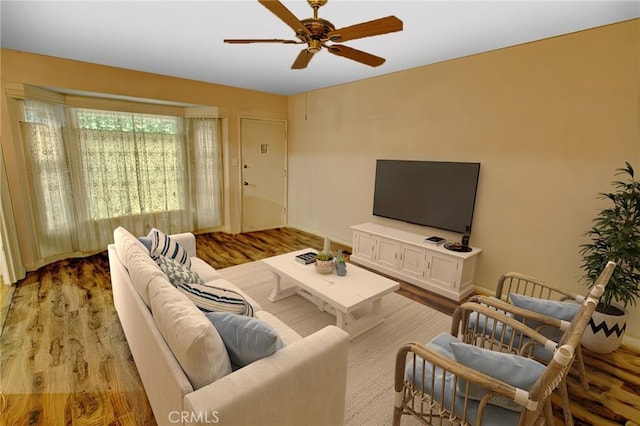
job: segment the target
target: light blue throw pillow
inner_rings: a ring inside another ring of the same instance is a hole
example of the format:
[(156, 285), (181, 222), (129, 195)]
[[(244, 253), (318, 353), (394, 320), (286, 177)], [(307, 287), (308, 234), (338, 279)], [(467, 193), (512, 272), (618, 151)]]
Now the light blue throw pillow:
[[(545, 369), (545, 365), (526, 357), (486, 349), (460, 342), (451, 342), (450, 346), (456, 361), (472, 369), (521, 389), (529, 391)], [(523, 407), (506, 397), (498, 396), (491, 399), (488, 403), (514, 411), (520, 411)], [(469, 389), (469, 397), (479, 401), (489, 390), (478, 385), (470, 384)], [(459, 379), (457, 389), (458, 395), (463, 395), (466, 390), (466, 380)]]
[(548, 300), (512, 293), (510, 293), (509, 296), (511, 301), (514, 306), (518, 307), (554, 318), (567, 321), (572, 321), (574, 317), (581, 307), (581, 305), (577, 303), (565, 301)]
[(217, 330), (223, 341), (234, 369), (238, 369), (262, 358), (272, 355), (285, 346), (275, 330), (267, 323), (256, 318), (229, 313), (217, 312), (209, 312), (205, 314), (209, 319)]
[(138, 239), (150, 252), (152, 243), (151, 234), (148, 234), (150, 235), (139, 237), (138, 238)]
[[(571, 322), (582, 306), (574, 302), (549, 300), (511, 293), (509, 296), (513, 305), (517, 307), (558, 319)], [(551, 327), (545, 327), (539, 332), (544, 336), (556, 342), (562, 339), (563, 331), (559, 329)], [(535, 321), (527, 321), (526, 323), (530, 328), (537, 329), (541, 324)], [(538, 350), (539, 346), (536, 346), (537, 351), (535, 356), (540, 356), (544, 359), (549, 359), (549, 355), (545, 356)]]

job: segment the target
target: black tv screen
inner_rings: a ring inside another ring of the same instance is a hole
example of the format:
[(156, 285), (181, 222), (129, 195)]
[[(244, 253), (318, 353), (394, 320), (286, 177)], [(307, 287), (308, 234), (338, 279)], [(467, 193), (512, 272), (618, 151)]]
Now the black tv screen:
[(466, 227), (471, 229), (480, 167), (480, 163), (395, 160), (377, 160), (376, 168), (373, 211), (373, 215), (456, 232), (464, 232)]

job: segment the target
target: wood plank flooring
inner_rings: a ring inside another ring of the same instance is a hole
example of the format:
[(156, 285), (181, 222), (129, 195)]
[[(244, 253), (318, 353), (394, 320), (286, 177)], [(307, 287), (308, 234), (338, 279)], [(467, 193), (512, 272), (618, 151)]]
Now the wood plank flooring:
[[(105, 252), (83, 259), (70, 259), (54, 263), (31, 273), (12, 290), (3, 289), (1, 293), (2, 318), (0, 340), (0, 393), (0, 425), (154, 425), (155, 421), (113, 306), (107, 256)], [(623, 348), (612, 354), (600, 355), (585, 352), (585, 360), (592, 384), (588, 391), (582, 390), (574, 376), (568, 380), (577, 425), (640, 424), (640, 353)], [(284, 228), (237, 235), (219, 233), (205, 234), (196, 236), (199, 255), (207, 262), (219, 269), (307, 247), (319, 248), (323, 245), (320, 237), (292, 229)], [(455, 309), (456, 303), (401, 282), (400, 294), (449, 314)], [(333, 251), (350, 248), (333, 244)], [(556, 408), (557, 425), (561, 424), (560, 413)]]

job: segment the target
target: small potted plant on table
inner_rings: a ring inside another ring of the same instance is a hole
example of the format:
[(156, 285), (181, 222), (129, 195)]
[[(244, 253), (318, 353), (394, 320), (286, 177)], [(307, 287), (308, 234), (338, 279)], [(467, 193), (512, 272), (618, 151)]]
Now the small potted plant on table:
[(331, 251), (327, 251), (321, 250), (323, 251), (318, 252), (316, 256), (316, 260), (315, 264), (316, 270), (320, 273), (325, 274), (329, 274), (333, 272), (335, 266), (333, 253)]

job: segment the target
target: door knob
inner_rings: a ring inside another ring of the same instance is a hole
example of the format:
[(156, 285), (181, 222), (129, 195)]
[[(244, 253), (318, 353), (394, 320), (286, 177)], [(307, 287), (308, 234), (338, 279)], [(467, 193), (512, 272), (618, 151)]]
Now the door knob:
[(244, 169), (248, 168), (247, 164), (243, 164), (243, 168), (246, 168)]
[(248, 186), (250, 184), (248, 182), (244, 181), (243, 184), (244, 186)]

